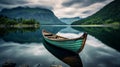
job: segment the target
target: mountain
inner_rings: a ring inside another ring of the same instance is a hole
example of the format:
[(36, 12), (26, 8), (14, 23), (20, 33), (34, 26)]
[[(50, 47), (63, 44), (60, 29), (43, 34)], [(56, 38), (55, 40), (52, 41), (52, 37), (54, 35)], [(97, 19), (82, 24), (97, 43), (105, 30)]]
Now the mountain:
[(73, 22), (72, 25), (76, 25), (85, 24), (120, 24), (120, 0), (115, 0), (113, 1), (104, 7), (102, 9), (91, 16), (88, 17), (84, 19)]
[(38, 21), (39, 23), (40, 21), (41, 26), (43, 24), (44, 25), (46, 24), (49, 25), (53, 24), (51, 25), (56, 24), (57, 24), (61, 25), (66, 23), (63, 23), (56, 17), (52, 11), (44, 8), (36, 8), (22, 7), (15, 7), (17, 8), (7, 9), (3, 9), (0, 13), (0, 15), (4, 15), (11, 18), (18, 18), (16, 19), (20, 18), (29, 19), (34, 19)]
[(82, 18), (76, 17), (72, 17), (74, 18), (60, 18), (61, 21), (67, 24), (71, 24), (72, 22), (80, 20)]

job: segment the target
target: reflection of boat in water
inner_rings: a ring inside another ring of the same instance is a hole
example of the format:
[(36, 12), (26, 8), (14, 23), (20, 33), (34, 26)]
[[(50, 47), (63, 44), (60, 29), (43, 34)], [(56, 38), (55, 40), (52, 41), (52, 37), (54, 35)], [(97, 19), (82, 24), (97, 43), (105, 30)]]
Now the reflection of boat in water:
[(83, 65), (81, 59), (78, 54), (75, 53), (71, 51), (61, 48), (55, 46), (49, 43), (44, 39), (43, 38), (43, 43), (46, 49), (56, 57), (62, 61), (67, 64), (71, 67), (83, 67)]
[(58, 47), (69, 50), (73, 52), (78, 53), (82, 50), (85, 44), (87, 36), (87, 33), (84, 33), (81, 37), (73, 39), (70, 39), (56, 35), (46, 31), (47, 30), (42, 30), (42, 33), (45, 40), (51, 44)]

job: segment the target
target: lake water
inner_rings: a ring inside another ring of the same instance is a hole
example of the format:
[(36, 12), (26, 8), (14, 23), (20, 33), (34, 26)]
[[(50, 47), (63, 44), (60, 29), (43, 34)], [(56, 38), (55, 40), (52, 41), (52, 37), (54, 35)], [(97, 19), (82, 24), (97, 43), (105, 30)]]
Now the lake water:
[[(73, 28), (69, 26), (43, 26), (38, 29), (32, 30), (34, 29), (24, 30), (19, 29), (15, 30), (9, 29), (10, 30), (4, 29), (0, 29), (0, 66), (5, 62), (9, 60), (9, 61), (14, 62), (19, 66), (23, 64), (26, 64), (30, 66), (31, 67), (37, 67), (39, 64), (39, 67), (50, 67), (50, 65), (54, 64), (61, 65), (64, 67), (70, 67), (69, 64), (64, 63), (61, 59), (65, 57), (62, 53), (64, 50), (62, 50), (58, 48), (56, 49), (55, 47), (45, 46), (45, 44), (43, 42), (41, 31), (41, 29), (45, 29), (55, 34), (61, 35), (61, 36), (69, 38), (75, 38), (80, 37), (85, 31), (86, 33), (87, 31), (88, 35), (84, 49), (78, 54), (80, 55), (76, 55), (79, 61), (79, 64), (84, 67), (120, 67), (120, 51), (119, 47), (120, 43), (119, 44), (120, 36), (120, 28), (118, 27), (112, 27), (114, 28), (109, 27), (105, 28), (107, 27), (75, 27)], [(72, 55), (72, 53), (71, 52), (64, 51), (67, 53), (67, 56)], [(49, 48), (54, 49), (54, 51), (50, 50)], [(58, 54), (55, 53), (57, 53), (58, 50)], [(54, 52), (55, 50), (56, 52)], [(74, 57), (74, 54), (73, 55)]]

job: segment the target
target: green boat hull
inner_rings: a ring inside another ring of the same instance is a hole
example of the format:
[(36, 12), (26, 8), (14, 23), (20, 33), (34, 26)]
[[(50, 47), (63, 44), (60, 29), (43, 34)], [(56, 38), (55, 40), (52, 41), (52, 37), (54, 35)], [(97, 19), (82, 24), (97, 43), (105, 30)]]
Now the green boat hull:
[(72, 39), (65, 38), (61, 36), (56, 35), (46, 31), (47, 30), (42, 30), (43, 38), (49, 43), (57, 47), (65, 49), (76, 53), (82, 52), (81, 51), (83, 48), (85, 44), (87, 36), (87, 33), (84, 33), (81, 37)]
[(55, 41), (45, 38), (46, 41), (55, 46), (65, 49), (69, 50), (73, 52), (78, 53), (79, 51), (83, 46), (82, 42), (83, 44), (83, 39), (76, 40), (64, 41)]

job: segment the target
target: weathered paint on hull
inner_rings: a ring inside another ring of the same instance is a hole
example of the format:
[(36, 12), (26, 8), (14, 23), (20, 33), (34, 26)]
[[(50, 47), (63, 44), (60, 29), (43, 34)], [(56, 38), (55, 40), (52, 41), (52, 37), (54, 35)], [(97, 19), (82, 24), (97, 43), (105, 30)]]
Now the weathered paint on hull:
[(69, 50), (73, 52), (78, 53), (80, 49), (80, 47), (81, 49), (83, 45), (82, 42), (83, 44), (83, 39), (74, 40), (62, 41), (55, 41), (45, 38), (46, 41), (55, 46), (65, 49)]

